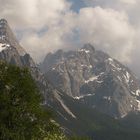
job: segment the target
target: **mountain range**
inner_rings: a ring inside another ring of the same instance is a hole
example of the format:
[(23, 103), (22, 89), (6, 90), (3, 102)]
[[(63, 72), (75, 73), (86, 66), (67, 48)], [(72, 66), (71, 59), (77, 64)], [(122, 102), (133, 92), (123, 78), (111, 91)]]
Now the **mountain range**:
[(54, 53), (46, 52), (46, 56), (43, 62), (38, 66), (27, 52), (23, 49), (14, 35), (8, 24), (8, 22), (4, 19), (0, 19), (0, 59), (14, 65), (21, 67), (27, 67), (30, 71), (38, 86), (42, 95), (44, 96), (44, 100), (42, 105), (53, 110), (56, 115), (56, 120), (61, 126), (66, 134), (69, 135), (75, 134), (76, 135), (90, 136), (96, 140), (107, 139), (113, 140), (124, 139), (131, 139), (135, 140), (140, 139), (140, 135), (139, 131), (140, 127), (140, 85), (139, 81), (133, 72), (129, 68), (125, 66), (115, 59), (114, 59), (104, 52), (97, 50), (90, 44), (85, 44), (82, 48), (75, 50), (67, 51), (59, 50)]
[(87, 43), (84, 47), (76, 51), (63, 52), (63, 50), (58, 50), (56, 53), (47, 55), (44, 61), (41, 65), (42, 70), (48, 78), (52, 85), (57, 89), (63, 92), (77, 101), (82, 103), (90, 107), (90, 108), (94, 108), (98, 110), (115, 118), (122, 118), (130, 112), (136, 112), (140, 110), (140, 85), (138, 80), (130, 70), (130, 69), (126, 67), (116, 60), (112, 58), (107, 54), (101, 51), (95, 50), (93, 46)]

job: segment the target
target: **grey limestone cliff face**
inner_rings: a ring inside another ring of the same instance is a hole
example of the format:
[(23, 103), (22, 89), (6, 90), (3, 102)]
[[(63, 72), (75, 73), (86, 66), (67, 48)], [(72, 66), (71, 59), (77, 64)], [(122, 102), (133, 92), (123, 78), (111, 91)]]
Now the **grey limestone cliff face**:
[(47, 80), (43, 74), (41, 72), (31, 57), (21, 46), (17, 40), (15, 36), (9, 26), (7, 21), (5, 19), (1, 19), (0, 22), (0, 60), (6, 61), (6, 62), (11, 64), (14, 65), (21, 67), (25, 67), (29, 69), (32, 75), (32, 76), (35, 80), (36, 81), (41, 93), (43, 94), (45, 98), (44, 102), (46, 103), (47, 98), (49, 91), (49, 89), (51, 93), (53, 89), (49, 84)]
[(0, 22), (0, 43), (4, 43), (9, 44), (15, 48), (16, 48), (19, 54), (23, 56), (24, 54), (25, 56), (26, 52), (20, 45), (12, 31), (8, 24), (8, 23), (5, 19), (1, 19)]
[(20, 66), (21, 67), (25, 67), (29, 68), (33, 76), (36, 80), (39, 80), (40, 76), (41, 78), (41, 73), (37, 67), (35, 63), (28, 53), (23, 49), (17, 40), (11, 29), (8, 24), (8, 23), (5, 19), (1, 19), (0, 22), (0, 60), (2, 60), (14, 65)]
[(84, 47), (76, 51), (71, 51), (65, 52), (59, 49), (56, 53), (52, 54), (51, 53), (47, 55), (44, 61), (41, 65), (41, 69), (46, 75), (53, 86), (60, 91), (75, 99), (75, 101), (80, 101), (91, 108), (96, 108), (102, 112), (114, 117), (118, 118), (126, 116), (129, 112), (134, 111), (140, 111), (140, 87), (139, 83), (137, 79), (131, 71), (126, 67), (116, 60), (112, 58), (107, 54), (101, 51), (97, 51), (91, 44), (85, 44)]
[(19, 66), (24, 66), (31, 67), (29, 66), (35, 67), (35, 65), (32, 59), (29, 54), (26, 53), (26, 52), (20, 45), (13, 33), (9, 26), (7, 21), (5, 19), (1, 19), (0, 22), (0, 59), (5, 60), (9, 63), (18, 65)]

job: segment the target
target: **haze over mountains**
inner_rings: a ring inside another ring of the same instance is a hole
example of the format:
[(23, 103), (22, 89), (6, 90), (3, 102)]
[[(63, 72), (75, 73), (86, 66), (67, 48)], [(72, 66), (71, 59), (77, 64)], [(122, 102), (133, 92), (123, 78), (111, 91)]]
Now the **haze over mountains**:
[[(28, 67), (39, 88), (41, 92), (44, 96), (44, 101), (42, 104), (48, 108), (49, 107), (54, 110), (56, 114), (58, 123), (62, 126), (67, 134), (76, 134), (80, 135), (93, 136), (97, 137), (102, 136), (103, 131), (108, 137), (109, 133), (105, 131), (108, 129), (114, 132), (122, 132), (119, 134), (124, 134), (124, 132), (131, 135), (131, 137), (140, 136), (139, 132), (140, 126), (136, 124), (140, 121), (139, 117), (140, 107), (140, 84), (137, 78), (130, 69), (125, 66), (118, 61), (112, 58), (104, 52), (97, 50), (90, 44), (85, 44), (81, 49), (69, 51), (58, 50), (57, 52), (53, 53), (49, 53), (44, 60), (38, 68), (34, 61), (31, 57), (20, 45), (11, 30), (6, 20), (1, 18), (0, 23), (0, 59), (9, 63), (15, 65), (22, 67)], [(129, 124), (134, 124), (132, 127), (128, 128)], [(133, 140), (137, 140), (137, 137)]]

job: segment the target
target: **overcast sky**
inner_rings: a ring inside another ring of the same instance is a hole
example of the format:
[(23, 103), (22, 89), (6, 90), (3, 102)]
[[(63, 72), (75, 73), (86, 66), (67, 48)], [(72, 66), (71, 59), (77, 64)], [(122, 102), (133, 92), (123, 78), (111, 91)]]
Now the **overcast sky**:
[(140, 0), (0, 0), (0, 17), (7, 19), (10, 25), (15, 32), (22, 45), (31, 56), (38, 62), (40, 62), (48, 52), (57, 50), (61, 48), (70, 49), (74, 49), (80, 47), (85, 43), (89, 43), (94, 44), (95, 48), (103, 50), (108, 53), (113, 57), (117, 59), (125, 64), (135, 71), (134, 72), (140, 76), (140, 36)]

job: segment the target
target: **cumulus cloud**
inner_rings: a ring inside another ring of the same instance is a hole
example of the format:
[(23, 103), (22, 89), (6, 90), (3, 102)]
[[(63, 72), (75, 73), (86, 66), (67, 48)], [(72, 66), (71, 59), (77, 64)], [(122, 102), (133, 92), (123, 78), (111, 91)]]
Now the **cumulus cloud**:
[(41, 60), (44, 56), (46, 54), (50, 51), (55, 50), (59, 48), (63, 48), (67, 46), (67, 44), (71, 43), (65, 40), (66, 36), (70, 36), (72, 33), (73, 22), (74, 14), (70, 9), (70, 7), (71, 3), (70, 3), (65, 0), (29, 0), (11, 0), (4, 0), (6, 1), (0, 0), (1, 5), (0, 6), (0, 17), (2, 18), (6, 18), (9, 22), (9, 23), (12, 27), (14, 29), (19, 32), (18, 33), (18, 34), (22, 34), (20, 39), (23, 46), (34, 58), (36, 60)]
[(139, 57), (140, 48), (139, 47), (140, 43), (139, 39), (140, 31), (140, 27), (138, 15), (140, 11), (140, 0), (83, 0), (87, 7), (79, 9), (79, 12), (76, 12), (71, 9), (71, 5), (70, 0), (23, 0), (0, 0), (0, 18), (6, 18), (9, 22), (9, 23), (16, 32), (18, 37), (20, 38), (20, 41), (23, 46), (32, 56), (37, 62), (41, 61), (44, 57), (49, 51), (54, 51), (61, 48), (68, 49), (72, 49), (80, 46), (88, 42), (93, 44), (98, 49), (103, 50), (107, 52), (112, 56), (127, 64), (133, 68), (138, 73), (136, 66), (137, 64), (140, 67), (136, 61)]
[(33, 56), (35, 60), (42, 60), (47, 53), (51, 51), (51, 52), (56, 50), (58, 49), (69, 48), (74, 47), (73, 40), (74, 32), (73, 34), (73, 29), (75, 26), (75, 21), (74, 23), (75, 17), (73, 13), (69, 13), (63, 16), (63, 17), (58, 24), (54, 25), (50, 25), (46, 27), (47, 29), (48, 30), (43, 33), (42, 31), (39, 33), (35, 31), (25, 33), (22, 39), (21, 38), (21, 42), (26, 50)]
[(70, 5), (64, 0), (29, 0), (11, 0), (0, 0), (1, 5), (0, 6), (0, 16), (3, 17), (4, 17), (10, 21), (13, 27), (20, 28), (29, 28), (27, 27), (34, 28), (40, 28), (46, 24), (46, 23), (52, 25), (52, 24), (56, 24), (62, 15), (68, 10)]
[(85, 8), (80, 10), (79, 18), (79, 22), (78, 27), (79, 27), (80, 37), (82, 42), (90, 42), (96, 46), (96, 48), (103, 50), (107, 52), (117, 59), (120, 59), (121, 57), (121, 61), (126, 62), (131, 62), (130, 57), (133, 45), (133, 39), (135, 31), (134, 31), (133, 27), (129, 24), (127, 16), (124, 12), (119, 12), (115, 10), (111, 9), (104, 9), (100, 7), (97, 7), (93, 8)]
[[(129, 66), (132, 70), (140, 76), (140, 71), (139, 73), (140, 66), (139, 62), (138, 62), (140, 58), (139, 53), (140, 55), (140, 43), (139, 39), (140, 31), (140, 20), (139, 16), (140, 10), (140, 1), (138, 0), (98, 0), (83, 0), (87, 6), (91, 6), (95, 8), (98, 6), (102, 7), (104, 10), (109, 8), (110, 9), (114, 10), (119, 13), (121, 18), (122, 17), (121, 15), (122, 11), (125, 15), (127, 17), (122, 19), (124, 20), (120, 20), (119, 21), (117, 17), (116, 20), (118, 20), (118, 26), (121, 28), (117, 30), (121, 33), (121, 31), (124, 32), (124, 38), (120, 38), (122, 37), (118, 38), (118, 41), (116, 37), (116, 41), (118, 42), (118, 48), (116, 47), (116, 49), (112, 47), (112, 49), (107, 49), (108, 52), (120, 60), (120, 61), (125, 62), (125, 64)], [(114, 50), (114, 52), (118, 53), (118, 56), (114, 55), (113, 52), (109, 52), (112, 50)], [(115, 25), (116, 24), (111, 24), (114, 26), (114, 30), (117, 29)], [(104, 48), (106, 43), (103, 44), (104, 47), (101, 47), (101, 49)], [(113, 42), (114, 42), (113, 46), (116, 46), (114, 40)], [(112, 31), (112, 36), (114, 36), (113, 32)], [(111, 23), (108, 22), (109, 26)], [(110, 38), (111, 37), (107, 37), (109, 40)], [(100, 44), (102, 42), (101, 40)], [(111, 43), (108, 44), (111, 45)], [(105, 37), (106, 39), (106, 35)], [(122, 42), (123, 40), (123, 44)]]

